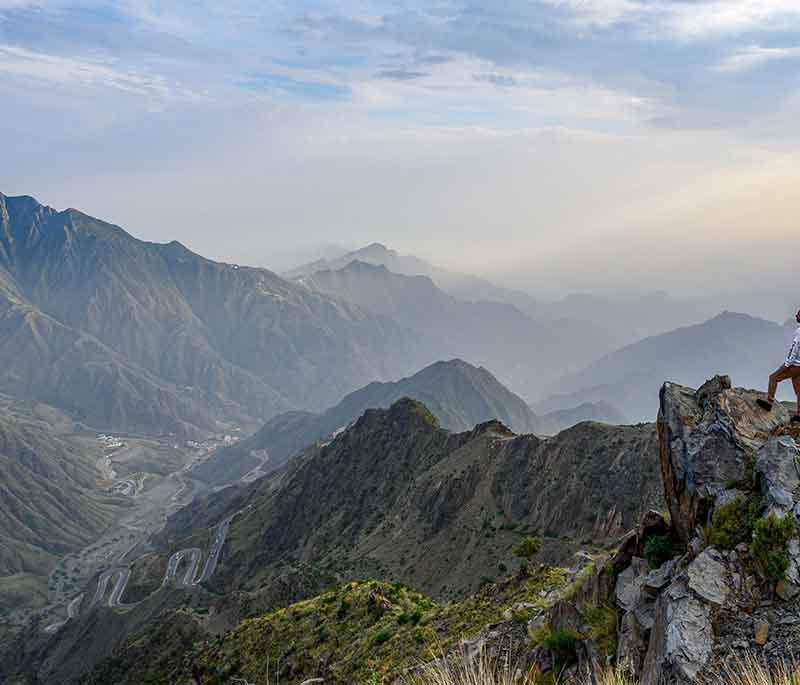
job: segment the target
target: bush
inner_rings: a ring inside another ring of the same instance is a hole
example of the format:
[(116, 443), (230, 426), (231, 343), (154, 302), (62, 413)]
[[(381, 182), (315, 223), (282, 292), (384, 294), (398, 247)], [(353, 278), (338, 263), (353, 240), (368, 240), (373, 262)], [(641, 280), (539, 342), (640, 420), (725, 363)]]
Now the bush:
[(391, 639), (392, 635), (390, 631), (386, 630), (382, 630), (376, 634), (373, 641), (375, 645), (379, 645), (383, 644), (387, 642)]
[(613, 607), (606, 605), (589, 607), (584, 610), (584, 619), (589, 627), (589, 638), (594, 642), (601, 653), (608, 656), (616, 654), (617, 648), (617, 613)]
[(671, 539), (666, 535), (652, 535), (646, 541), (644, 547), (644, 556), (651, 568), (659, 568), (663, 563), (671, 558), (673, 554), (673, 545)]
[(728, 550), (732, 549), (741, 543), (750, 543), (752, 539), (753, 528), (757, 519), (759, 506), (758, 500), (754, 498), (739, 497), (716, 510), (713, 519), (713, 526), (705, 530), (706, 543)]
[(753, 541), (750, 549), (752, 558), (765, 578), (772, 583), (777, 583), (784, 579), (789, 566), (788, 544), (797, 531), (793, 518), (789, 515), (780, 518), (771, 512), (768, 517), (759, 520), (755, 523)]
[(577, 644), (582, 637), (574, 631), (563, 629), (551, 631), (547, 634), (542, 645), (552, 652), (557, 662), (564, 664), (574, 662), (576, 658), (576, 652)]
[(524, 537), (513, 549), (513, 554), (518, 557), (523, 558), (529, 561), (540, 552), (543, 544), (541, 539), (537, 537)]

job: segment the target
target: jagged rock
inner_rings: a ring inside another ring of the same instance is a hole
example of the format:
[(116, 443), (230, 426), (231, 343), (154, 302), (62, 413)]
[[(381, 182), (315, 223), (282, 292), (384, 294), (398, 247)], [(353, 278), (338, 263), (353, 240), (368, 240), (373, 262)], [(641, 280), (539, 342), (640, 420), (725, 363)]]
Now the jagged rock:
[(795, 506), (793, 494), (800, 485), (800, 478), (798, 474), (798, 460), (800, 453), (793, 439), (787, 436), (770, 438), (758, 451), (756, 462), (756, 474), (757, 482), (764, 499), (764, 503), (768, 512), (773, 512), (780, 517), (793, 510)]
[(669, 584), (673, 571), (677, 563), (677, 560), (669, 560), (660, 567), (650, 572), (646, 577), (643, 584), (646, 589), (654, 593), (660, 591)]
[(701, 553), (689, 566), (687, 571), (688, 579), (688, 587), (705, 601), (721, 606), (725, 604), (731, 592), (728, 580), (728, 573), (720, 553), (715, 548), (709, 548)]
[(673, 529), (680, 540), (688, 543), (698, 525), (704, 525), (717, 496), (731, 482), (745, 482), (752, 478), (755, 453), (769, 436), (788, 421), (788, 411), (778, 403), (772, 412), (764, 412), (755, 402), (760, 395), (753, 391), (731, 389), (729, 377), (719, 376), (710, 380), (697, 391), (672, 383), (665, 383), (661, 390), (658, 424), (662, 478)]
[(790, 583), (794, 585), (800, 586), (800, 542), (797, 538), (790, 540), (788, 547), (788, 553), (790, 564), (786, 574), (786, 580)]
[(618, 576), (615, 588), (615, 595), (617, 603), (624, 611), (632, 611), (638, 603), (641, 590), (647, 576), (648, 570), (648, 566), (645, 560), (635, 557), (629, 567)]
[(647, 649), (647, 639), (649, 631), (642, 627), (633, 612), (625, 613), (621, 621), (618, 636), (618, 644), (616, 657), (618, 667), (623, 671), (631, 674), (634, 678), (639, 676)]
[(660, 596), (656, 605), (655, 623), (653, 628), (641, 678), (642, 685), (659, 685), (666, 680), (692, 681), (707, 664), (712, 654), (713, 636), (710, 607), (694, 596), (683, 581), (676, 581)]

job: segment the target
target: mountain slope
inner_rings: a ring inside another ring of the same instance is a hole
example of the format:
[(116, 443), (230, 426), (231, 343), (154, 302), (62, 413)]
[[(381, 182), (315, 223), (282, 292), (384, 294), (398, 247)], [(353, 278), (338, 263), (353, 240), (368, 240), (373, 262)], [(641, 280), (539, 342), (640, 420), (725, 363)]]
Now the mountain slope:
[(340, 403), (321, 414), (290, 412), (275, 417), (254, 435), (240, 443), (222, 450), (212, 459), (195, 468), (193, 472), (199, 478), (213, 482), (227, 482), (238, 478), (257, 466), (260, 461), (252, 452), (265, 451), (269, 455), (268, 469), (272, 470), (281, 466), (287, 459), (301, 450), (345, 427), (370, 408), (387, 408), (402, 397), (410, 397), (424, 403), (437, 418), (443, 427), (454, 432), (468, 430), (480, 423), (496, 418), (520, 433), (534, 432), (537, 420), (524, 401), (506, 388), (486, 369), (475, 367), (460, 360), (434, 363), (408, 378), (388, 383), (373, 383), (345, 397)]
[(618, 408), (631, 420), (645, 420), (654, 418), (657, 408), (657, 392), (664, 379), (691, 386), (698, 386), (723, 369), (728, 370), (737, 385), (766, 389), (767, 376), (784, 360), (786, 330), (777, 324), (743, 314), (726, 312), (704, 323), (678, 329), (662, 335), (651, 337), (617, 351), (591, 364), (583, 371), (567, 376), (556, 384), (557, 394), (535, 407), (539, 412), (572, 406), (578, 401), (607, 401)]
[(405, 326), (439, 342), (445, 356), (462, 358), (473, 364), (491, 368), (500, 380), (512, 390), (527, 399), (542, 397), (542, 390), (561, 373), (581, 366), (606, 350), (601, 340), (591, 347), (591, 355), (587, 357), (585, 340), (593, 331), (583, 326), (577, 334), (573, 322), (543, 324), (533, 320), (511, 305), (494, 302), (468, 302), (452, 297), (440, 289), (427, 276), (407, 276), (393, 273), (383, 266), (376, 266), (363, 262), (353, 262), (338, 271), (321, 271), (297, 280), (312, 292), (319, 292), (351, 302), (371, 311), (386, 314)]
[(501, 563), (511, 564), (513, 544), (526, 529), (547, 536), (545, 558), (562, 559), (574, 548), (574, 541), (585, 538), (598, 543), (629, 528), (643, 510), (661, 504), (656, 433), (652, 424), (624, 428), (586, 422), (549, 439), (515, 435), (498, 422), (490, 422), (458, 435), (444, 431), (423, 404), (404, 398), (385, 410), (370, 410), (328, 445), (309, 450), (278, 477), (261, 479), (233, 498), (226, 492), (223, 510), (212, 503), (221, 495), (197, 501), (171, 518), (161, 541), (170, 549), (192, 546), (184, 538), (237, 511), (212, 584), (217, 591), (272, 586), (291, 569), (323, 569), (327, 580), (377, 576), (406, 583), (438, 597), (473, 589)]
[(370, 380), (395, 376), (431, 360), (422, 342), (389, 319), (293, 285), (268, 271), (220, 264), (201, 258), (177, 243), (161, 245), (138, 241), (120, 228), (73, 210), (58, 212), (27, 197), (0, 197), (0, 361), (17, 359), (12, 369), (6, 364), (0, 379), (0, 390), (48, 401), (80, 414), (86, 421), (109, 428), (150, 432), (216, 428), (218, 420), (248, 423), (297, 407), (319, 409)]
[(47, 575), (61, 556), (88, 545), (109, 525), (114, 515), (121, 511), (122, 503), (119, 499), (98, 493), (93, 457), (66, 439), (51, 432), (39, 422), (3, 414), (0, 418), (0, 615), (25, 600), (32, 601), (31, 591), (45, 592)]

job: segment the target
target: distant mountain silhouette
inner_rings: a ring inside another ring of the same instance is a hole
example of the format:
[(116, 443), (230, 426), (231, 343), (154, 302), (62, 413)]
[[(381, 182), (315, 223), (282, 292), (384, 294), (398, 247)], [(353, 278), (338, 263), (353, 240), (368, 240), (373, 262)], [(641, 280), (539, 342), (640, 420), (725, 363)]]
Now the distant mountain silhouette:
[(198, 256), (177, 242), (162, 245), (137, 240), (121, 229), (72, 209), (59, 212), (29, 197), (0, 197), (0, 392), (51, 403), (92, 425), (106, 429), (178, 433), (215, 429), (230, 422), (251, 425), (291, 408), (320, 410), (368, 381), (400, 376), (436, 358), (421, 339), (385, 317), (288, 282), (266, 270), (217, 263)]
[(214, 457), (195, 468), (193, 474), (200, 479), (215, 483), (235, 481), (259, 464), (260, 458), (253, 453), (264, 450), (269, 458), (266, 469), (273, 470), (283, 465), (287, 459), (317, 441), (328, 439), (337, 431), (345, 428), (369, 408), (386, 408), (404, 396), (424, 402), (443, 427), (452, 431), (464, 431), (490, 419), (497, 419), (521, 433), (532, 433), (536, 426), (536, 418), (523, 400), (506, 388), (486, 369), (475, 367), (460, 360), (436, 362), (410, 377), (396, 382), (370, 384), (346, 397), (339, 403), (323, 413), (291, 412), (274, 417), (261, 430), (242, 442), (219, 451)]
[(580, 372), (568, 375), (555, 384), (553, 396), (533, 407), (540, 413), (574, 406), (581, 401), (606, 401), (619, 408), (629, 421), (654, 420), (657, 409), (658, 389), (665, 379), (694, 387), (718, 373), (728, 372), (737, 386), (766, 389), (767, 376), (784, 360), (786, 329), (778, 324), (744, 314), (725, 312), (701, 324), (682, 328), (629, 345), (594, 362)]

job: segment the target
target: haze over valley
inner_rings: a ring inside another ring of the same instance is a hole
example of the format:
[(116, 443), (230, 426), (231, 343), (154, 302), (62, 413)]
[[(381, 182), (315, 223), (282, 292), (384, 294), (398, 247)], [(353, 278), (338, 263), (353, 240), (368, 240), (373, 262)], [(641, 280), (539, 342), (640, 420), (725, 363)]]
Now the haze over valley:
[(786, 685), (800, 680), (800, 306), (796, 256), (800, 170), (800, 8), (787, 0), (480, 0), (253, 3), (64, 0), (0, 0), (0, 658), (0, 685)]

